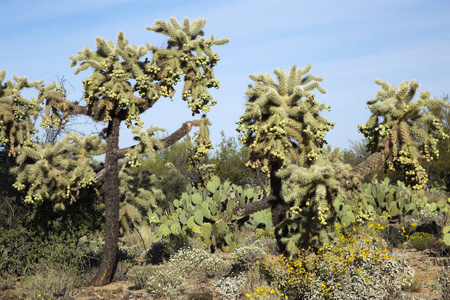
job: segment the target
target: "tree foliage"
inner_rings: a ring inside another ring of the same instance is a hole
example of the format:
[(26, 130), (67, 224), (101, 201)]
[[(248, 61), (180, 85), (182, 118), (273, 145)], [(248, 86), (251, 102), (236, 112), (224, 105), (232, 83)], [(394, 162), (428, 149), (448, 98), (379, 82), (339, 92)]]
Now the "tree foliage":
[(248, 148), (242, 147), (234, 137), (226, 137), (223, 132), (221, 134), (222, 138), (221, 142), (216, 147), (216, 149), (210, 160), (211, 163), (215, 165), (215, 174), (223, 181), (229, 181), (233, 184), (244, 186), (246, 184), (257, 185), (266, 178), (258, 178), (258, 176), (263, 177), (256, 171), (246, 167), (245, 165), (248, 159)]

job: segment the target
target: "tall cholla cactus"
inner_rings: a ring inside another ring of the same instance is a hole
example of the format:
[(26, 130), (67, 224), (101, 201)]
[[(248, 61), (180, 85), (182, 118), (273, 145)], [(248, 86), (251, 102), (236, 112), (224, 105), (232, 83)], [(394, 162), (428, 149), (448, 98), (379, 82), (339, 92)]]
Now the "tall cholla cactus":
[(347, 197), (347, 193), (343, 188), (341, 184), (341, 180), (349, 175), (350, 166), (343, 163), (339, 153), (339, 148), (332, 150), (329, 146), (314, 162), (313, 164), (308, 167), (299, 166), (298, 164), (292, 163), (277, 173), (288, 187), (285, 191), (285, 201), (290, 205), (288, 216), (283, 225), (290, 234), (281, 240), (288, 246), (286, 248), (291, 255), (297, 254), (300, 249), (312, 246), (318, 247), (321, 243), (320, 236), (324, 234), (325, 228), (333, 224), (335, 220), (336, 214), (333, 203), (337, 196)]
[[(125, 120), (125, 124), (131, 126), (134, 120), (136, 125), (142, 126), (139, 115), (152, 106), (161, 96), (172, 98), (175, 92), (174, 86), (184, 77), (184, 85), (182, 95), (183, 100), (187, 101), (193, 115), (197, 114), (201, 111), (208, 112), (211, 105), (217, 103), (208, 92), (206, 88), (219, 87), (219, 82), (214, 78), (213, 68), (221, 58), (211, 50), (211, 45), (222, 45), (228, 42), (228, 39), (215, 40), (213, 35), (209, 41), (203, 37), (202, 28), (206, 22), (204, 19), (196, 20), (190, 25), (189, 20), (185, 17), (182, 28), (175, 18), (171, 18), (167, 23), (162, 20), (155, 21), (155, 26), (146, 28), (169, 36), (168, 49), (160, 49), (152, 45), (141, 46), (129, 45), (128, 39), (124, 38), (123, 32), (119, 32), (115, 46), (112, 40), (107, 41), (99, 36), (96, 40), (97, 50), (92, 50), (87, 46), (74, 57), (71, 57), (73, 67), (78, 65), (75, 74), (90, 68), (95, 70), (89, 78), (83, 80), (85, 90), (84, 99), (87, 103), (87, 107), (81, 107), (73, 103), (62, 101), (65, 97), (61, 88), (53, 84), (42, 90), (41, 99), (45, 99), (48, 107), (55, 107), (69, 113), (81, 113), (88, 114), (96, 120), (106, 122), (111, 120), (112, 115), (119, 115)], [(152, 61), (139, 60), (149, 52), (153, 52)], [(136, 80), (134, 87), (130, 83), (130, 79)], [(50, 113), (51, 109), (47, 108), (46, 112)]]
[(278, 85), (269, 74), (250, 75), (255, 84), (249, 86), (246, 94), (249, 99), (246, 111), (237, 123), (239, 126), (238, 131), (244, 134), (240, 141), (250, 148), (250, 159), (249, 164), (253, 166), (261, 165), (264, 171), (269, 171), (271, 162), (277, 161), (280, 166), (288, 159), (298, 162), (302, 165), (309, 164), (321, 153), (325, 134), (335, 125), (319, 115), (319, 112), (330, 107), (315, 101), (312, 92), (315, 88), (322, 93), (326, 91), (318, 84), (323, 80), (313, 75), (305, 75), (312, 69), (310, 65), (303, 69), (298, 69), (294, 64), (288, 76), (283, 69), (273, 70), (278, 80)]
[[(273, 225), (279, 225), (285, 218), (285, 212), (290, 208), (290, 204), (285, 202), (282, 189), (282, 182), (277, 172), (285, 167), (289, 161), (297, 162), (299, 166), (311, 165), (321, 152), (325, 142), (324, 135), (335, 125), (318, 114), (324, 109), (331, 108), (314, 100), (313, 90), (317, 89), (321, 94), (326, 92), (319, 84), (322, 79), (308, 73), (311, 67), (307, 65), (306, 69), (298, 69), (294, 64), (288, 76), (283, 69), (273, 70), (278, 80), (278, 85), (268, 73), (249, 77), (256, 83), (249, 86), (246, 93), (249, 99), (246, 111), (237, 123), (239, 126), (238, 131), (243, 132), (242, 143), (250, 148), (250, 158), (248, 164), (253, 167), (261, 167), (263, 171), (268, 172), (270, 177), (270, 195), (261, 200), (235, 209), (235, 215), (244, 216), (266, 208), (271, 208)], [(285, 250), (282, 240), (284, 233), (278, 228), (275, 232), (280, 250)]]
[[(83, 115), (104, 123), (105, 127), (102, 132), (105, 157), (104, 169), (96, 175), (85, 163), (80, 163), (79, 168), (67, 162), (66, 156), (73, 152), (76, 159), (82, 159), (76, 150), (84, 148), (73, 138), (73, 149), (69, 147), (66, 152), (50, 147), (36, 148), (36, 152), (24, 147), (20, 162), (33, 161), (37, 163), (34, 167), (27, 164), (17, 169), (18, 177), (17, 188), (24, 189), (31, 185), (27, 192), (27, 201), (32, 202), (55, 197), (76, 197), (77, 186), (73, 182), (82, 186), (96, 184), (105, 200), (105, 247), (98, 273), (92, 280), (93, 285), (103, 285), (110, 282), (113, 275), (117, 252), (120, 212), (120, 196), (119, 159), (127, 158), (130, 165), (136, 165), (138, 154), (147, 151), (156, 151), (170, 146), (187, 134), (194, 125), (200, 127), (197, 141), (200, 150), (205, 154), (211, 147), (206, 126), (210, 124), (207, 118), (184, 122), (180, 128), (166, 138), (159, 141), (153, 136), (155, 128), (143, 129), (143, 123), (140, 119), (140, 115), (152, 107), (161, 97), (173, 98), (175, 91), (174, 86), (183, 79), (182, 99), (186, 101), (193, 115), (209, 111), (210, 107), (216, 103), (206, 89), (214, 87), (218, 89), (219, 83), (213, 74), (213, 68), (219, 60), (219, 56), (211, 50), (211, 46), (225, 44), (229, 39), (205, 39), (202, 29), (206, 22), (203, 18), (190, 23), (187, 18), (180, 24), (172, 17), (169, 22), (155, 21), (154, 26), (146, 29), (164, 34), (169, 37), (167, 48), (161, 49), (150, 45), (140, 46), (130, 45), (123, 32), (119, 32), (116, 42), (106, 40), (100, 37), (96, 38), (96, 51), (86, 47), (71, 58), (71, 66), (76, 68), (75, 74), (90, 69), (92, 73), (83, 80), (85, 103), (67, 101), (64, 89), (54, 83), (45, 86), (40, 83), (29, 83), (25, 80), (15, 78), (17, 85), (8, 82), (1, 86), (0, 93), (2, 123), (0, 129), (0, 143), (9, 145), (14, 153), (14, 147), (25, 142), (30, 142), (34, 128), (29, 118), (36, 115), (42, 103), (45, 107), (45, 114), (41, 126), (57, 126), (61, 128), (71, 115)], [(138, 135), (139, 145), (119, 149), (119, 130), (122, 122), (129, 127), (138, 126), (132, 130)], [(36, 102), (25, 101), (19, 94), (22, 87), (34, 87), (40, 91)], [(54, 169), (69, 172), (70, 177), (63, 179)], [(59, 176), (54, 182), (44, 177), (50, 172)], [(66, 196), (59, 192), (63, 183)], [(0, 72), (1, 83), (5, 76), (5, 72)], [(81, 167), (86, 167), (82, 172), (78, 172)], [(51, 189), (59, 190), (55, 195)], [(36, 178), (35, 182), (31, 182), (30, 178)], [(88, 161), (89, 154), (85, 154)], [(65, 208), (60, 204), (58, 208)]]
[(42, 82), (30, 82), (25, 78), (13, 77), (15, 82), (8, 81), (4, 82), (6, 75), (6, 71), (1, 69), (0, 74), (0, 145), (9, 145), (9, 155), (16, 155), (16, 147), (23, 145), (31, 145), (32, 143), (33, 134), (37, 132), (32, 118), (36, 119), (41, 109), (42, 109), (35, 100), (28, 100), (21, 95), (21, 89), (28, 88), (42, 87)]
[(430, 92), (421, 92), (419, 99), (414, 102), (412, 101), (419, 87), (416, 81), (404, 81), (399, 88), (378, 80), (375, 82), (383, 88), (378, 92), (376, 98), (367, 102), (372, 115), (366, 124), (357, 126), (368, 140), (368, 148), (372, 155), (363, 163), (355, 167), (351, 172), (355, 175), (363, 177), (373, 170), (381, 171), (386, 164), (387, 169), (402, 171), (406, 183), (416, 189), (422, 189), (428, 181), (426, 172), (421, 165), (424, 161), (429, 161), (439, 157), (439, 151), (437, 147), (438, 141), (449, 137), (443, 130), (443, 127), (439, 120), (429, 111), (433, 108), (444, 107), (448, 108), (450, 105), (443, 100), (430, 98)]

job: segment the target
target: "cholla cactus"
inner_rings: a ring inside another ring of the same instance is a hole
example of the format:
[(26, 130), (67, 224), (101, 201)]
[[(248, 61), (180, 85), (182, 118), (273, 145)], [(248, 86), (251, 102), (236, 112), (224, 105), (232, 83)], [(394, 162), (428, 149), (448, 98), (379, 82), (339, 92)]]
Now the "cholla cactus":
[(313, 75), (305, 75), (310, 71), (311, 65), (299, 70), (294, 64), (288, 76), (283, 69), (273, 70), (278, 80), (278, 84), (267, 74), (251, 75), (250, 78), (255, 82), (254, 86), (249, 86), (246, 92), (249, 99), (246, 111), (237, 123), (239, 126), (238, 131), (244, 134), (240, 141), (251, 149), (249, 165), (261, 165), (265, 171), (269, 171), (270, 165), (274, 160), (283, 164), (287, 159), (298, 161), (301, 165), (310, 164), (322, 151), (322, 147), (325, 142), (324, 137), (327, 131), (335, 125), (319, 115), (320, 111), (331, 108), (315, 101), (312, 91), (316, 89), (322, 93), (326, 91), (318, 84), (323, 80)]
[(13, 77), (15, 82), (9, 81), (4, 82), (6, 75), (6, 71), (1, 69), (0, 74), (0, 145), (9, 145), (9, 155), (16, 155), (16, 147), (23, 145), (31, 145), (32, 143), (33, 134), (37, 132), (32, 118), (36, 119), (41, 108), (39, 106), (37, 101), (32, 99), (31, 101), (23, 97), (21, 94), (22, 89), (29, 88), (42, 87), (42, 82), (30, 82), (25, 78)]
[(119, 190), (122, 197), (120, 205), (119, 214), (120, 222), (122, 231), (127, 231), (137, 227), (137, 226), (146, 223), (145, 219), (146, 213), (158, 211), (158, 212), (162, 213), (162, 209), (158, 207), (158, 202), (164, 200), (165, 196), (163, 192), (155, 187), (157, 179), (154, 174), (148, 174), (145, 172), (133, 172), (133, 169), (127, 168), (123, 165), (119, 174), (120, 182)]
[(83, 138), (73, 133), (69, 133), (62, 140), (54, 145), (48, 144), (45, 145), (37, 144), (32, 147), (23, 147), (21, 152), (17, 157), (18, 166), (12, 169), (13, 173), (17, 174), (17, 179), (14, 185), (18, 190), (22, 190), (26, 189), (25, 201), (29, 203), (39, 203), (47, 199), (55, 203), (54, 210), (64, 210), (65, 206), (74, 202), (79, 194), (81, 188), (91, 186), (96, 183), (95, 173), (92, 166), (93, 161), (92, 157), (104, 153), (104, 146), (100, 137), (96, 135), (88, 135)]
[[(138, 165), (137, 155), (145, 151), (156, 151), (172, 145), (190, 131), (192, 126), (199, 126), (198, 145), (204, 155), (210, 147), (207, 126), (209, 122), (205, 117), (198, 121), (186, 122), (174, 133), (159, 142), (153, 135), (155, 128), (136, 130), (140, 143), (136, 146), (119, 149), (120, 126), (122, 122), (128, 127), (135, 126), (142, 128), (141, 114), (152, 107), (162, 97), (173, 98), (175, 91), (175, 85), (184, 78), (182, 99), (187, 101), (193, 115), (208, 111), (215, 102), (206, 89), (219, 86), (212, 69), (219, 60), (219, 56), (211, 50), (211, 46), (225, 44), (229, 39), (204, 39), (202, 29), (206, 22), (202, 18), (191, 23), (186, 18), (181, 25), (172, 17), (169, 23), (158, 19), (150, 30), (169, 36), (167, 48), (163, 49), (148, 44), (143, 46), (131, 45), (120, 31), (115, 42), (97, 37), (95, 50), (86, 47), (70, 58), (76, 74), (91, 69), (91, 74), (83, 80), (84, 90), (83, 102), (68, 102), (64, 89), (54, 83), (46, 86), (39, 82), (30, 84), (26, 79), (15, 78), (16, 84), (9, 82), (0, 85), (0, 144), (9, 146), (13, 155), (17, 146), (30, 142), (35, 129), (30, 117), (36, 117), (41, 105), (46, 106), (42, 124), (43, 127), (56, 126), (62, 128), (71, 115), (83, 115), (104, 123), (105, 127), (99, 139), (105, 141), (104, 145), (85, 149), (83, 145), (88, 140), (72, 135), (66, 145), (57, 144), (53, 147), (49, 146), (24, 147), (18, 162), (23, 163), (29, 157), (35, 164), (25, 164), (17, 168), (18, 178), (15, 186), (19, 189), (30, 187), (27, 191), (27, 202), (36, 202), (61, 197), (63, 201), (58, 201), (58, 209), (64, 209), (64, 203), (74, 201), (80, 188), (96, 183), (105, 199), (105, 217), (106, 227), (105, 249), (99, 271), (91, 283), (104, 286), (112, 277), (117, 251), (120, 211), (120, 198), (119, 159), (127, 158), (130, 165)], [(96, 175), (89, 162), (97, 149), (101, 149), (105, 155), (104, 169)], [(34, 87), (40, 92), (36, 101), (28, 101), (19, 94), (23, 87)], [(0, 74), (0, 83), (6, 78), (3, 70)]]
[(438, 140), (447, 139), (448, 135), (444, 132), (442, 123), (429, 110), (441, 107), (449, 108), (450, 105), (443, 100), (430, 98), (430, 92), (421, 92), (419, 99), (414, 102), (412, 101), (419, 87), (416, 81), (404, 81), (399, 88), (377, 80), (376, 83), (383, 88), (378, 92), (376, 98), (367, 102), (372, 115), (365, 125), (358, 125), (359, 130), (368, 139), (368, 148), (372, 155), (366, 161), (354, 168), (353, 174), (360, 176), (365, 176), (372, 170), (381, 171), (387, 160), (386, 168), (401, 171), (404, 175), (406, 183), (416, 189), (422, 189), (427, 182), (427, 174), (421, 165), (422, 161), (429, 161), (439, 157), (439, 151), (437, 147)]
[(348, 177), (350, 166), (343, 163), (339, 153), (339, 147), (333, 150), (329, 147), (326, 151), (315, 160), (313, 164), (308, 167), (303, 167), (293, 163), (284, 169), (278, 172), (278, 174), (289, 188), (285, 189), (285, 200), (290, 206), (287, 219), (283, 225), (290, 233), (289, 237), (286, 237), (282, 239), (287, 246), (286, 248), (291, 255), (295, 255), (300, 249), (312, 246), (318, 246), (321, 244), (320, 235), (326, 227), (334, 223), (336, 216), (336, 212), (333, 205), (334, 199), (339, 196), (346, 198), (347, 195), (341, 184), (342, 179)]
[[(270, 195), (260, 201), (235, 209), (235, 214), (243, 216), (270, 207), (272, 214), (272, 222), (275, 226), (281, 223), (285, 218), (285, 212), (290, 208), (290, 204), (286, 203), (283, 195), (281, 179), (277, 172), (287, 166), (289, 161), (296, 162), (301, 166), (311, 165), (322, 152), (322, 148), (325, 142), (324, 137), (327, 131), (333, 127), (334, 123), (329, 122), (318, 114), (325, 109), (330, 109), (330, 107), (315, 101), (312, 91), (316, 89), (322, 93), (326, 91), (318, 84), (323, 80), (313, 75), (307, 75), (311, 66), (299, 70), (294, 64), (288, 76), (283, 69), (273, 70), (278, 80), (278, 85), (268, 73), (249, 77), (255, 82), (254, 87), (250, 85), (246, 93), (249, 99), (246, 111), (237, 123), (239, 126), (238, 131), (243, 133), (241, 141), (250, 148), (250, 158), (248, 164), (253, 167), (261, 167), (263, 171), (268, 172), (270, 177)], [(283, 234), (277, 229), (275, 233), (280, 251), (284, 252), (284, 245), (281, 241)]]
[[(149, 70), (156, 72), (157, 76), (165, 76), (172, 74), (175, 84), (179, 75), (183, 75), (185, 80), (182, 96), (183, 100), (187, 101), (193, 115), (202, 112), (200, 111), (208, 112), (210, 106), (217, 102), (212, 97), (206, 89), (212, 87), (219, 88), (219, 81), (214, 77), (213, 68), (221, 58), (211, 50), (211, 45), (222, 45), (228, 42), (228, 39), (215, 39), (213, 35), (209, 39), (205, 39), (203, 30), (206, 20), (202, 19), (195, 20), (191, 25), (186, 17), (180, 25), (175, 18), (171, 17), (169, 23), (162, 20), (155, 21), (154, 26), (146, 29), (167, 35), (169, 37), (167, 50), (159, 50), (153, 46), (149, 48), (153, 51), (153, 63)], [(166, 92), (170, 97), (172, 90), (170, 80), (162, 83), (161, 88), (168, 91)], [(167, 89), (163, 88), (167, 85)]]

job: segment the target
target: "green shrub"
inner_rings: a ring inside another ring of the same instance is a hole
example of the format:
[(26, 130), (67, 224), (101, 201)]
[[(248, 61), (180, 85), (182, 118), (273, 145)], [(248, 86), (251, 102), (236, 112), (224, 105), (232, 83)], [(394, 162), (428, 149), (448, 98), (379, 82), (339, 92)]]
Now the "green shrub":
[(227, 300), (237, 300), (242, 293), (242, 288), (247, 281), (246, 277), (241, 274), (235, 277), (224, 277), (219, 280), (214, 284), (216, 291), (218, 294), (220, 299)]
[(234, 259), (240, 263), (243, 264), (247, 264), (255, 262), (265, 257), (267, 254), (262, 248), (254, 245), (250, 245), (252, 246), (246, 246), (239, 248), (234, 251)]
[(46, 260), (55, 263), (62, 263), (69, 267), (75, 271), (79, 270), (83, 262), (83, 252), (77, 247), (78, 239), (73, 235), (58, 236), (54, 235), (50, 236), (43, 236), (21, 227), (17, 229), (3, 230), (0, 236), (0, 247), (1, 251), (0, 270), (6, 270), (10, 273), (18, 276), (27, 274), (33, 271), (29, 268), (42, 260)]
[(183, 248), (173, 255), (168, 263), (168, 267), (173, 270), (177, 272), (183, 276), (187, 276), (192, 273), (197, 271), (202, 263), (207, 259), (211, 257), (211, 253), (205, 250), (199, 249), (195, 249)]
[(204, 275), (217, 278), (227, 275), (231, 272), (232, 266), (228, 261), (212, 256), (210, 252), (200, 249), (182, 248), (177, 253), (173, 254), (166, 266), (160, 268), (149, 266), (136, 266), (131, 268), (127, 274), (127, 278), (134, 283), (137, 288), (145, 288), (154, 295), (160, 297), (167, 297), (171, 298), (176, 297), (182, 293), (184, 289), (184, 282), (185, 278), (191, 275)]
[(120, 254), (124, 257), (132, 258), (136, 258), (145, 257), (147, 253), (147, 250), (141, 245), (135, 245), (129, 246), (121, 244), (119, 244), (119, 250)]
[(170, 256), (174, 254), (175, 250), (172, 245), (165, 241), (158, 241), (154, 243), (153, 243), (150, 248), (147, 252), (146, 257), (148, 263), (155, 264), (160, 264), (164, 262), (169, 260)]
[(442, 296), (442, 300), (450, 300), (450, 267), (445, 267), (440, 270), (436, 278), (437, 282), (437, 284), (439, 287), (441, 291)]
[(34, 274), (26, 276), (21, 280), (20, 284), (19, 295), (21, 299), (59, 299), (71, 295), (79, 285), (80, 281), (76, 272), (66, 266), (67, 265), (53, 263), (42, 261), (41, 263), (34, 267)]
[(165, 297), (171, 299), (178, 299), (178, 296), (182, 294), (185, 289), (184, 282), (184, 276), (174, 269), (169, 267), (163, 267), (161, 268), (153, 268), (153, 269), (145, 285), (147, 290), (153, 295), (157, 297)]
[(227, 275), (231, 272), (232, 268), (231, 264), (229, 261), (218, 258), (218, 257), (211, 256), (202, 261), (197, 270), (199, 274), (204, 274), (209, 277), (220, 278)]
[(269, 253), (274, 254), (278, 253), (278, 246), (275, 238), (271, 237), (263, 236), (253, 242), (252, 245), (253, 245), (260, 248)]
[(128, 280), (129, 280), (134, 284), (137, 289), (141, 289), (145, 288), (149, 277), (150, 277), (153, 271), (153, 269), (151, 265), (146, 265), (142, 266), (137, 266), (131, 267), (128, 271), (126, 276)]
[(185, 277), (193, 274), (200, 275), (205, 275), (209, 277), (216, 277), (216, 278), (224, 276), (230, 273), (232, 268), (231, 263), (222, 259), (215, 257), (208, 251), (201, 249), (197, 249), (183, 248), (173, 255), (168, 263), (168, 267)]
[(8, 290), (9, 289), (13, 289), (15, 286), (16, 280), (15, 282), (15, 277), (5, 272), (0, 272), (0, 291)]
[(25, 274), (29, 270), (29, 266), (38, 262), (39, 258), (43, 255), (41, 248), (36, 238), (33, 237), (31, 233), (24, 228), (17, 228), (19, 229), (2, 230), (2, 234), (0, 236), (0, 247), (1, 251), (0, 270), (7, 270), (11, 273), (19, 276)]
[(435, 239), (433, 235), (428, 233), (422, 232), (416, 232), (410, 236), (408, 240), (408, 245), (419, 251), (423, 251), (430, 248), (433, 244), (435, 241)]

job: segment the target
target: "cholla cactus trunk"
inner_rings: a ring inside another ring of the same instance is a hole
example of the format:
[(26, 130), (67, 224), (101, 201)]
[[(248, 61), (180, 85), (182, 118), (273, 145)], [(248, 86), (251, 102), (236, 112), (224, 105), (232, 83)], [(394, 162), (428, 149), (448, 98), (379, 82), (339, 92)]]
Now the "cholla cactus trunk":
[[(289, 208), (288, 204), (286, 204), (283, 197), (282, 188), (282, 179), (275, 174), (281, 169), (282, 163), (280, 162), (272, 162), (270, 170), (270, 183), (271, 189), (269, 197), (270, 197), (269, 203), (271, 208), (272, 218), (272, 223), (275, 227), (282, 222), (286, 217), (285, 213)], [(283, 233), (281, 229), (277, 228), (275, 230), (275, 234), (277, 241), (278, 247), (281, 253), (284, 253), (286, 249), (285, 244), (281, 242), (282, 236), (283, 238)]]
[[(369, 174), (373, 171), (375, 171), (374, 177), (383, 169), (387, 158), (389, 154), (390, 150), (389, 144), (386, 142), (378, 148), (378, 151), (369, 156), (366, 160), (354, 167), (350, 172), (352, 175), (356, 176), (358, 180), (363, 178)], [(351, 186), (347, 186), (347, 188), (351, 188)]]
[(119, 179), (118, 157), (117, 155), (119, 148), (119, 138), (120, 118), (114, 118), (109, 124), (107, 130), (105, 162), (105, 168), (106, 172), (105, 183), (102, 188), (105, 199), (105, 240), (104, 251), (99, 270), (92, 281), (92, 285), (102, 286), (110, 282), (115, 267), (117, 254), (119, 230), (119, 212), (120, 202)]

